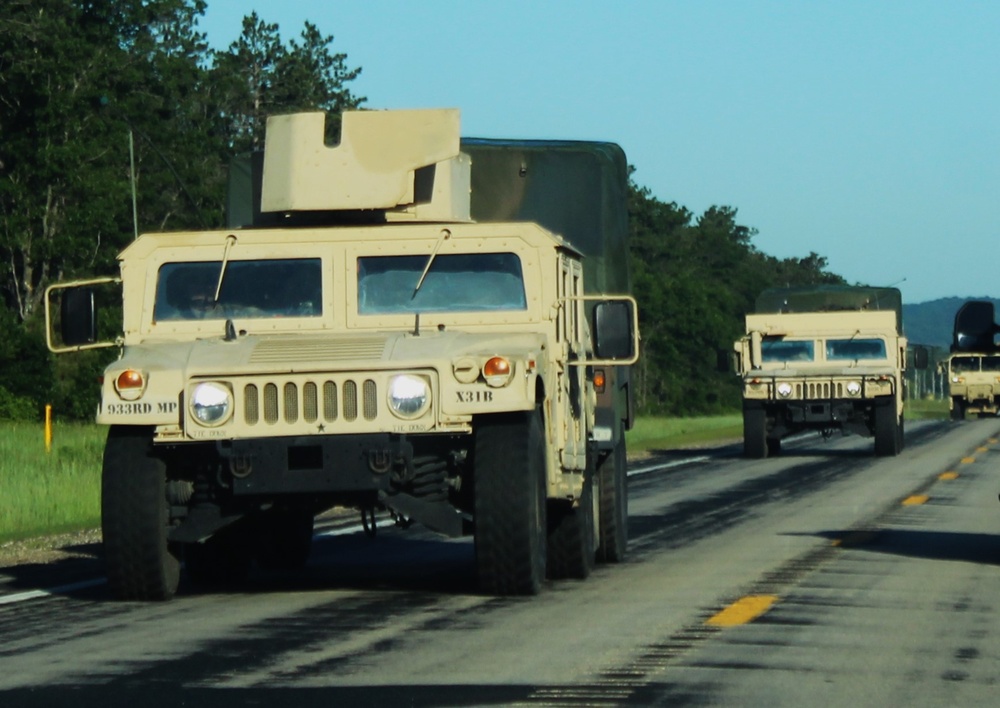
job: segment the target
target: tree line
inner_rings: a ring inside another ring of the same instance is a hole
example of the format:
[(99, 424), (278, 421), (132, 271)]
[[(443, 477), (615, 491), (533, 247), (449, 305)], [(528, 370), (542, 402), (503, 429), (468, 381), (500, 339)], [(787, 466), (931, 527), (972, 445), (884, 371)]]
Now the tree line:
[[(116, 273), (115, 255), (141, 231), (215, 228), (224, 225), (226, 170), (230, 157), (261, 148), (267, 114), (300, 110), (326, 110), (329, 130), (338, 130), (336, 117), (344, 110), (368, 107), (354, 87), (361, 72), (309, 21), (294, 38), (284, 40), (278, 26), (252, 13), (243, 19), (240, 37), (224, 50), (212, 50), (196, 26), (207, 5), (202, 0), (8, 0), (0, 5), (0, 419), (36, 420), (47, 403), (65, 418), (91, 419), (97, 400), (96, 378), (110, 355), (105, 351), (53, 358), (44, 344), (43, 296), (47, 286), (64, 279)], [(634, 290), (640, 305), (644, 350), (635, 374), (640, 412), (682, 415), (734, 409), (740, 400), (734, 377), (715, 370), (716, 352), (741, 334), (741, 319), (760, 290), (773, 285), (842, 282), (816, 253), (801, 259), (774, 259), (753, 247), (754, 229), (738, 224), (735, 209), (715, 206), (697, 218), (684, 207), (661, 201), (633, 181), (629, 188)]]

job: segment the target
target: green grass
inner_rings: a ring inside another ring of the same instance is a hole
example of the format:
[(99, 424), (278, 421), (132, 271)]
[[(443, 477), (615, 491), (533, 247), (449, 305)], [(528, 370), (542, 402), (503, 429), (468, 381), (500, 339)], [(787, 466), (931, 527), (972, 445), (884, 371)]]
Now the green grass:
[(94, 528), (100, 525), (100, 485), (101, 463), (106, 428), (94, 425), (78, 424), (54, 424), (51, 451), (46, 453), (43, 424), (0, 423), (0, 543), (51, 534)]
[(694, 447), (742, 439), (742, 415), (737, 413), (727, 415), (685, 418), (647, 417), (637, 419), (633, 428), (626, 436), (629, 453)]
[(945, 419), (949, 417), (949, 405), (947, 400), (928, 400), (924, 399), (918, 400), (906, 400), (904, 412), (906, 420)]
[[(634, 453), (655, 450), (677, 449), (742, 439), (742, 415), (737, 413), (728, 415), (684, 418), (648, 417), (637, 419), (632, 430), (627, 433), (628, 451)], [(948, 400), (910, 400), (905, 403), (905, 416), (907, 420), (945, 419), (949, 416)]]

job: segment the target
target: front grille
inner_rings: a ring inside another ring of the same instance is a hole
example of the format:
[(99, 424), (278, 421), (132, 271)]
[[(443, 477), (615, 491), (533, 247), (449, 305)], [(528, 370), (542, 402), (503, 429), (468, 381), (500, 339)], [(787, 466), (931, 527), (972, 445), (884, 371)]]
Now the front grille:
[(265, 384), (261, 387), (253, 383), (246, 383), (242, 389), (243, 422), (251, 427), (260, 424), (274, 425), (281, 421), (286, 424), (293, 425), (302, 421), (309, 423), (332, 423), (338, 421), (353, 422), (360, 417), (366, 421), (374, 421), (378, 415), (378, 388), (375, 381), (367, 378), (359, 382), (352, 379), (340, 381), (289, 381)]
[(844, 381), (837, 381), (835, 382), (828, 382), (796, 383), (793, 390), (795, 399), (826, 399), (833, 398), (840, 399), (848, 397)]
[(808, 391), (807, 398), (813, 399), (818, 398), (830, 398), (830, 384), (826, 382), (822, 383), (808, 383)]

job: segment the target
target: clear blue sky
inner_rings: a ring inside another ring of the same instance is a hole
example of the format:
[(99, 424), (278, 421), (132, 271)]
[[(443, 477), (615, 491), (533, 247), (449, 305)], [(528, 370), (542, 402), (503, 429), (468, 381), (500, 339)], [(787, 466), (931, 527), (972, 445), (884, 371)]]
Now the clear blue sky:
[(762, 251), (781, 258), (820, 253), (848, 281), (900, 286), (905, 302), (916, 303), (947, 296), (1000, 296), (1000, 2), (951, 0), (799, 0), (486, 0), (211, 0), (199, 25), (215, 48), (225, 48), (240, 35), (242, 17), (254, 10), (267, 22), (278, 23), (283, 41), (297, 38), (308, 19), (363, 73), (350, 87), (372, 109), (454, 107), (462, 110), (463, 136), (609, 140), (621, 144), (636, 169), (635, 180), (662, 201), (675, 202), (700, 215), (711, 204), (735, 207), (741, 223), (759, 230), (753, 242)]

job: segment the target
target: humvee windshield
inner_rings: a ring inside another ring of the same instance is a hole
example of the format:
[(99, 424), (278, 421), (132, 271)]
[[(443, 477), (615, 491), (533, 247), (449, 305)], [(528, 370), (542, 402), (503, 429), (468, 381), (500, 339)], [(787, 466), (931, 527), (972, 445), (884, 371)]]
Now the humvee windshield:
[(955, 372), (992, 371), (990, 372), (1000, 371), (1000, 356), (987, 356), (983, 357), (975, 356), (963, 356), (951, 358), (951, 369)]
[(764, 337), (761, 348), (763, 362), (813, 361), (814, 357), (814, 342), (810, 340), (804, 341), (785, 340), (777, 337)]
[(886, 359), (886, 343), (881, 339), (855, 339), (832, 339), (826, 341), (826, 359), (831, 360)]
[(222, 266), (221, 261), (166, 263), (158, 271), (154, 321), (173, 321), (239, 317), (252, 318), (296, 317), (319, 317), (322, 313), (322, 276), (321, 259), (312, 259), (234, 260), (226, 263), (219, 299), (215, 302), (215, 292)]
[(421, 284), (420, 278), (428, 262), (428, 256), (383, 256), (358, 258), (358, 308), (361, 315), (427, 312), (450, 312), (523, 310), (527, 308), (524, 284), (520, 259), (513, 253), (489, 253), (485, 254), (451, 254), (435, 256)]

